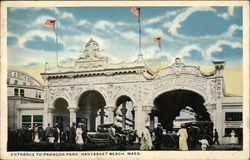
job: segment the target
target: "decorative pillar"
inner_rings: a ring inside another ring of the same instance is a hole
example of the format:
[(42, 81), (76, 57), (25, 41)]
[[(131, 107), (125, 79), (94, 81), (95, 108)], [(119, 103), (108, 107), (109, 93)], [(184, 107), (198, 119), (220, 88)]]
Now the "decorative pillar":
[(70, 127), (74, 121), (76, 124), (76, 114), (79, 108), (77, 107), (68, 107), (68, 109), (70, 113)]
[(107, 112), (107, 117), (105, 123), (114, 123), (114, 112), (113, 111), (114, 107), (110, 106), (106, 106)]
[(105, 115), (104, 108), (101, 108), (100, 115), (100, 124), (104, 124), (104, 117)]
[(216, 118), (214, 128), (216, 128), (219, 136), (220, 137), (219, 140), (220, 143), (223, 144), (223, 140), (222, 142), (223, 137), (223, 133), (224, 127), (223, 129), (223, 124), (225, 120), (223, 118), (222, 104), (222, 100), (224, 96), (223, 93), (223, 82), (224, 82), (223, 78), (223, 74), (225, 63), (225, 61), (213, 61), (213, 63), (215, 67), (215, 76), (214, 87), (216, 88), (214, 88), (216, 96)]
[(134, 106), (131, 112), (132, 116), (132, 119), (133, 129), (135, 129), (135, 113)]
[(149, 113), (150, 119), (150, 129), (154, 129), (155, 123), (154, 119), (155, 121), (155, 119), (153, 114), (151, 113)]
[(122, 116), (122, 128), (125, 129), (126, 129), (126, 113), (127, 111), (126, 106), (126, 101), (122, 103), (122, 110), (121, 108)]
[(53, 126), (53, 114), (54, 108), (48, 108), (47, 112), (48, 110), (48, 123), (50, 123), (50, 126)]
[(142, 122), (143, 126), (143, 127), (148, 126), (150, 126), (150, 118), (149, 114), (151, 111), (152, 107), (150, 106), (144, 106), (142, 107), (143, 115), (143, 124)]
[(141, 138), (142, 132), (142, 128), (143, 130), (142, 125), (142, 107), (136, 106), (134, 106), (135, 116), (135, 130), (137, 130), (138, 136), (140, 136)]

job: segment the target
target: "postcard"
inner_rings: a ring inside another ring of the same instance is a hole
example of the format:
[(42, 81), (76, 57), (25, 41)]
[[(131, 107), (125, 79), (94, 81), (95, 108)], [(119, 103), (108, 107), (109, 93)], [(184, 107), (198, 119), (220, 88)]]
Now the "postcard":
[(157, 159), (249, 159), (249, 1), (223, 1), (219, 2), (201, 1), (119, 1), (96, 1), (74, 2), (68, 1), (42, 2), (43, 1), (2, 2), (1, 11), (1, 134), (1, 159)]

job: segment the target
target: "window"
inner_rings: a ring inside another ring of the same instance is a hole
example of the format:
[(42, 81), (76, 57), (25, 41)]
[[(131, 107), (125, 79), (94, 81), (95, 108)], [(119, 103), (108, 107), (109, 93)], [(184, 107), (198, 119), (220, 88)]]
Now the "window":
[(10, 84), (10, 78), (7, 78), (7, 84)]
[(31, 115), (23, 115), (22, 118), (22, 127), (31, 127)]
[(226, 113), (225, 117), (225, 121), (242, 121), (242, 112), (226, 112), (225, 115)]
[(41, 115), (34, 115), (33, 118), (33, 127), (36, 123), (38, 127), (42, 127), (43, 125), (43, 116)]
[(23, 82), (23, 85), (26, 86), (26, 82)]
[(19, 96), (19, 89), (17, 88), (14, 89), (14, 94), (15, 96)]
[(234, 130), (236, 135), (234, 136), (238, 137), (238, 136), (243, 134), (243, 129), (241, 128), (225, 128), (225, 136), (231, 136), (232, 129), (233, 130)]
[(39, 97), (40, 93), (41, 92), (36, 91), (36, 98), (41, 98)]
[(16, 86), (18, 84), (18, 80), (15, 80), (14, 83)]
[(29, 127), (33, 128), (36, 123), (38, 127), (43, 127), (43, 115), (32, 115), (34, 116), (30, 115), (23, 115), (22, 118), (22, 127), (26, 127), (29, 128)]
[(24, 89), (20, 89), (20, 96), (24, 97)]
[(41, 98), (41, 92), (37, 91), (36, 92), (36, 98)]

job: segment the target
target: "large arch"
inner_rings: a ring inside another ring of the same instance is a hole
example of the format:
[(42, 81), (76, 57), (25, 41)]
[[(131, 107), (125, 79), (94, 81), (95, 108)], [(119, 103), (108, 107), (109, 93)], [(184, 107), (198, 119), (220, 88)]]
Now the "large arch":
[(195, 78), (191, 75), (185, 77), (175, 78), (171, 77), (171, 75), (161, 79), (157, 82), (152, 85), (155, 88), (152, 88), (148, 94), (144, 99), (143, 105), (146, 106), (153, 106), (155, 97), (157, 97), (162, 94), (173, 90), (189, 90), (194, 92), (202, 96), (206, 104), (209, 98), (209, 94), (207, 91), (207, 81), (203, 78), (199, 77)]
[[(101, 110), (101, 113), (103, 113), (104, 107), (106, 106), (106, 102), (103, 96), (99, 91), (95, 90), (89, 90), (84, 92), (83, 92), (79, 98), (77, 103), (78, 107), (78, 109), (76, 117), (76, 122), (79, 123), (85, 123), (85, 125), (87, 125), (88, 130), (93, 131), (96, 129), (96, 118), (99, 113), (97, 112)], [(101, 123), (103, 123), (104, 114), (101, 115)]]
[(54, 127), (56, 123), (58, 124), (61, 131), (65, 130), (66, 126), (69, 126), (70, 120), (68, 106), (69, 106), (68, 102), (65, 98), (59, 97), (57, 98), (53, 101), (54, 112), (53, 113), (53, 125)]
[(134, 129), (135, 114), (133, 102), (131, 98), (129, 96), (125, 95), (122, 95), (116, 99), (115, 103), (114, 116), (117, 124), (121, 124), (121, 127), (124, 129)]
[(210, 121), (210, 115), (207, 110), (204, 104), (205, 100), (204, 97), (197, 93), (193, 91), (184, 89), (177, 89), (175, 90), (167, 91), (161, 94), (156, 97), (155, 98), (153, 102), (154, 103), (154, 107), (151, 113), (152, 114), (158, 117), (158, 121), (162, 124), (164, 128), (168, 130), (172, 130), (174, 118), (178, 116), (181, 110), (187, 107), (191, 107), (194, 111), (196, 114), (196, 120), (201, 121)]

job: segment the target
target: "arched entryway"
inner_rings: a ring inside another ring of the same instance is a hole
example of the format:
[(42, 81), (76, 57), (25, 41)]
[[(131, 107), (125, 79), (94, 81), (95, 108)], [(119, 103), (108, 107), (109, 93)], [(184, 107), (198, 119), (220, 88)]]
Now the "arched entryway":
[(78, 103), (78, 107), (77, 116), (76, 120), (77, 124), (80, 123), (85, 123), (85, 126), (86, 124), (89, 131), (94, 131), (96, 128), (96, 116), (97, 118), (98, 114), (101, 114), (101, 116), (100, 120), (102, 124), (104, 120), (104, 108), (106, 105), (105, 99), (104, 98), (101, 93), (95, 90), (91, 90), (84, 92), (80, 97)]
[(171, 131), (173, 127), (173, 122), (176, 117), (179, 116), (181, 110), (182, 110), (188, 107), (192, 108), (195, 113), (195, 117), (197, 121), (210, 121), (210, 115), (207, 111), (206, 107), (204, 105), (205, 100), (204, 99), (201, 95), (195, 92), (188, 90), (184, 90), (178, 89), (176, 90), (172, 90), (161, 94), (155, 98), (154, 103), (154, 107), (151, 112), (150, 115), (154, 117), (158, 117), (158, 120), (166, 130)]
[(57, 98), (54, 102), (54, 107), (55, 109), (53, 115), (53, 125), (54, 127), (56, 123), (58, 124), (61, 131), (65, 130), (66, 126), (68, 126), (70, 122), (69, 112), (67, 108), (68, 106), (68, 102), (63, 98)]
[(116, 124), (121, 126), (124, 129), (134, 129), (135, 125), (134, 123), (135, 121), (135, 113), (134, 109), (133, 102), (130, 97), (129, 97), (125, 95), (121, 95), (116, 101), (116, 107), (114, 111), (115, 122)]

